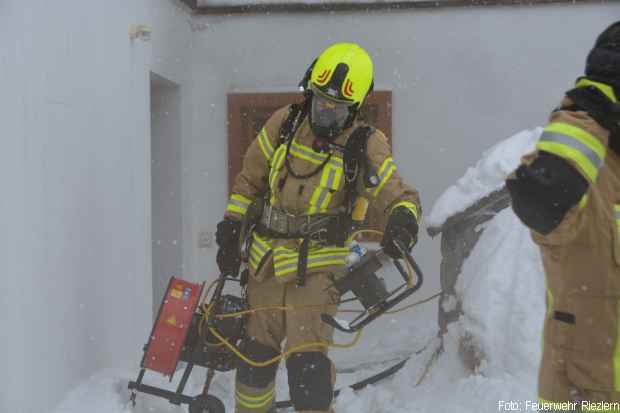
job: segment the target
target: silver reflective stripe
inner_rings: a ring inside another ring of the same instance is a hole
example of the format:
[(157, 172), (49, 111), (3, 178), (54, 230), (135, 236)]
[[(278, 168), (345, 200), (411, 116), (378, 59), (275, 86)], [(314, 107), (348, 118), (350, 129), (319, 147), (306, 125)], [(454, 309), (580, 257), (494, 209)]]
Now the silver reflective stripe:
[(379, 182), (382, 182), (391, 172), (392, 167), (394, 167), (396, 166), (393, 160), (391, 158), (390, 160), (384, 169), (379, 177)]
[(296, 269), (298, 265), (297, 263), (293, 263), (283, 267), (279, 267), (276, 263), (275, 265), (275, 269), (276, 273), (281, 273), (292, 269)]
[(271, 166), (270, 187), (272, 191), (273, 192), (275, 188), (274, 187), (275, 183), (274, 182), (275, 178), (279, 172), (279, 168), (283, 157), (285, 152), (284, 148), (280, 148), (276, 153), (276, 154), (275, 158), (272, 158), (273, 162)]
[(540, 141), (555, 142), (572, 148), (579, 151), (589, 159), (591, 163), (599, 169), (603, 166), (604, 160), (599, 157), (596, 153), (586, 145), (575, 138), (570, 136), (553, 132), (549, 132), (545, 131), (541, 136)]
[(257, 242), (255, 241), (253, 241), (251, 250), (259, 253), (262, 254), (266, 253), (267, 249), (265, 248)]
[(274, 150), (264, 128), (259, 132), (259, 138), (262, 145), (267, 154), (268, 160), (269, 158), (270, 160), (273, 155)]
[[(323, 256), (308, 259), (307, 264), (309, 266), (323, 262), (336, 260), (344, 262), (344, 254), (341, 255)], [(290, 264), (279, 266), (281, 265), (275, 264), (276, 272), (281, 273), (292, 269), (296, 269), (298, 264), (299, 263), (295, 262)], [(334, 265), (333, 263), (328, 265)]]
[(337, 168), (342, 168), (343, 166), (343, 162), (341, 158), (336, 157), (332, 157), (328, 163), (330, 165)]
[(328, 188), (322, 188), (321, 192), (317, 201), (317, 205), (316, 206), (319, 210), (323, 209), (323, 203), (327, 197), (330, 193), (330, 192)]
[(336, 175), (336, 171), (334, 169), (330, 169), (328, 173), (327, 185), (326, 186), (333, 189), (333, 187)]
[(245, 210), (248, 208), (248, 204), (242, 202), (237, 200), (231, 199), (230, 198), (229, 203), (230, 205), (234, 205), (244, 210)]
[(310, 158), (315, 160), (320, 163), (321, 163), (326, 159), (327, 155), (320, 155), (306, 148), (301, 145), (294, 142), (291, 146), (291, 152), (295, 153), (295, 151)]
[[(324, 162), (329, 155), (325, 154), (320, 154), (313, 151), (309, 148), (294, 141), (291, 147), (291, 154), (298, 156), (302, 155), (312, 159), (318, 164)], [(343, 168), (343, 159), (339, 157), (332, 155), (331, 159), (326, 163), (332, 166), (338, 168)]]

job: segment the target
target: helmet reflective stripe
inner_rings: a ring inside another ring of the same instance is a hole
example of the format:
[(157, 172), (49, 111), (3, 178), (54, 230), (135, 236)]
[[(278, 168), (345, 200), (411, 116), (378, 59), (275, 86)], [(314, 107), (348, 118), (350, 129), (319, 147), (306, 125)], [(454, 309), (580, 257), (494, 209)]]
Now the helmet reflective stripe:
[(326, 49), (318, 58), (312, 69), (310, 83), (326, 95), (345, 102), (361, 104), (370, 90), (373, 79), (373, 64), (371, 58), (365, 50), (356, 44), (350, 43), (337, 43)]

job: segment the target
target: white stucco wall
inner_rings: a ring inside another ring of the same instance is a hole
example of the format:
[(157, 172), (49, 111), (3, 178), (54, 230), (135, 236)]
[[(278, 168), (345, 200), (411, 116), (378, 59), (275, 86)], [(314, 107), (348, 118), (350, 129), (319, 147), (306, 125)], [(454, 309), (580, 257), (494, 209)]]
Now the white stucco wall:
[[(333, 41), (353, 41), (362, 44), (375, 59), (377, 89), (391, 89), (393, 93), (393, 134), (395, 158), (404, 177), (419, 189), (427, 212), (441, 192), (463, 174), (464, 170), (475, 163), (484, 149), (522, 129), (542, 124), (563, 93), (582, 72), (586, 54), (598, 33), (609, 23), (620, 18), (620, 4), (455, 8), (400, 12), (342, 13), (200, 17), (194, 21), (204, 26), (195, 36), (193, 56), (193, 143), (188, 162), (196, 167), (189, 184), (193, 202), (191, 212), (196, 231), (200, 226), (213, 228), (225, 208), (226, 190), (225, 178), (226, 158), (226, 94), (235, 91), (293, 91), (314, 56)], [(439, 289), (439, 243), (423, 235), (417, 250), (418, 261), (427, 272), (427, 281), (422, 295)], [(208, 266), (210, 257), (204, 254), (193, 260), (193, 269)]]
[[(7, 0), (0, 5), (0, 103), (2, 186), (1, 232), (0, 343), (0, 411), (25, 413), (50, 411), (69, 389), (101, 367), (137, 365), (151, 323), (150, 234), (150, 135), (149, 70), (182, 84), (186, 82), (191, 31), (186, 12), (169, 0), (82, 2), (74, 0), (46, 1)], [(153, 29), (151, 42), (131, 41), (128, 34), (130, 24), (149, 24)]]

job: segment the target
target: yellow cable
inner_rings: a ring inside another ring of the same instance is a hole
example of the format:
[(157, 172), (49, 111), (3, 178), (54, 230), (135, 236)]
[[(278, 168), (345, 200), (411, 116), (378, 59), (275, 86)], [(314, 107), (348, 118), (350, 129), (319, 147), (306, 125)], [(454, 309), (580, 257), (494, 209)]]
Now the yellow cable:
[(203, 333), (202, 328), (202, 324), (207, 322), (208, 314), (211, 308), (211, 306), (206, 303), (205, 302), (210, 292), (219, 280), (220, 279), (213, 281), (208, 287), (206, 292), (204, 296), (203, 303), (200, 305), (203, 309), (203, 315), (201, 320), (198, 324), (198, 329), (199, 337), (202, 337)]
[(353, 233), (347, 240), (347, 244), (349, 243), (356, 237), (360, 234), (366, 233), (370, 234), (381, 235), (385, 234), (381, 231), (369, 229), (361, 229), (363, 230), (358, 230)]
[(395, 310), (389, 311), (387, 311), (383, 314), (395, 314), (406, 310), (421, 304), (428, 302), (441, 295), (442, 292), (439, 292), (425, 299)]
[[(239, 351), (236, 347), (218, 333), (216, 329), (212, 327), (208, 327), (209, 331), (221, 342), (216, 344), (208, 344), (211, 346), (218, 347), (224, 345), (239, 358), (248, 364), (254, 367), (264, 367), (278, 362), (296, 352), (313, 347), (320, 347), (327, 348), (331, 347), (344, 349), (354, 347), (358, 343), (364, 329), (357, 332), (352, 342), (347, 344), (341, 344), (325, 342), (317, 342), (307, 343), (294, 347), (267, 361), (259, 362), (250, 359)], [(220, 319), (236, 317), (246, 314), (254, 313), (262, 311), (272, 311), (276, 310), (289, 311), (314, 308), (319, 309), (336, 306), (338, 304), (329, 304), (325, 305), (288, 306), (268, 306), (231, 313), (214, 315)], [(404, 307), (400, 309), (386, 312), (386, 314), (393, 314), (401, 312), (431, 300), (440, 295), (440, 292), (428, 298)], [(203, 302), (203, 314), (202, 321), (198, 327), (200, 336), (202, 336), (202, 324), (207, 322), (209, 313), (213, 306)], [(346, 242), (351, 242), (352, 239), (362, 233), (367, 233), (383, 235), (383, 232), (369, 229), (355, 231)], [(408, 275), (407, 283), (409, 288), (413, 287), (413, 269), (409, 262), (405, 260), (406, 268)], [(339, 310), (338, 313), (362, 313), (365, 311), (357, 310)], [(213, 287), (218, 281), (218, 279), (209, 285), (205, 297), (205, 301)]]
[(304, 349), (314, 347), (320, 347), (327, 348), (331, 347), (338, 348), (351, 348), (357, 344), (362, 334), (363, 330), (359, 330), (351, 343), (346, 344), (342, 344), (323, 342), (319, 342), (307, 343), (294, 347), (267, 361), (259, 362), (250, 359), (243, 354), (233, 345), (223, 337), (214, 328), (209, 327), (210, 332), (233, 353), (246, 363), (254, 367), (265, 367), (274, 364), (296, 352), (299, 352)]

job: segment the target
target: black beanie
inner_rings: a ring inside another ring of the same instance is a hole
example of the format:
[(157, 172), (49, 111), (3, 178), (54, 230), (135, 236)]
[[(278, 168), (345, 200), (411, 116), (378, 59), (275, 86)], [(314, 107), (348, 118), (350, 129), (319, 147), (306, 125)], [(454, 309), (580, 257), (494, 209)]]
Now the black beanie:
[(614, 23), (601, 33), (597, 39), (594, 47), (588, 55), (586, 65), (586, 76), (590, 79), (604, 83), (614, 87), (616, 94), (620, 89), (620, 21)]

